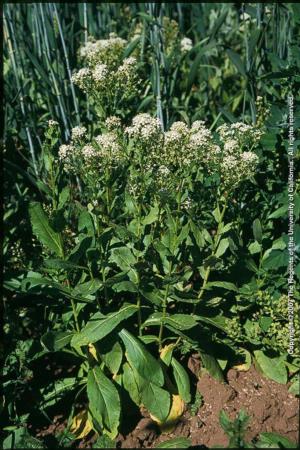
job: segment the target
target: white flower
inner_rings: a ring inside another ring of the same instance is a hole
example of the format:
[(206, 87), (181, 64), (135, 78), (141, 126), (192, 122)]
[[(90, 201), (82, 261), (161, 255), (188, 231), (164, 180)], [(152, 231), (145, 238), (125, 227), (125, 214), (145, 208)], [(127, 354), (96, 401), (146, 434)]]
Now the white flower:
[(105, 125), (108, 130), (108, 131), (112, 131), (115, 129), (120, 129), (122, 125), (121, 123), (121, 119), (119, 117), (115, 116), (111, 116), (107, 118), (105, 122)]
[(72, 81), (82, 89), (85, 90), (87, 89), (89, 84), (91, 80), (91, 73), (90, 69), (86, 68), (82, 68), (77, 72), (74, 73), (72, 77)]
[(224, 147), (224, 151), (229, 154), (238, 153), (240, 149), (240, 146), (238, 141), (234, 139), (229, 139), (229, 140), (225, 142)]
[(109, 151), (116, 153), (120, 152), (121, 148), (120, 143), (119, 145), (118, 139), (115, 133), (111, 132), (96, 136), (95, 140), (99, 147), (101, 147), (101, 152), (104, 156), (107, 152), (111, 152)]
[(106, 64), (98, 64), (93, 71), (92, 75), (95, 82), (100, 83), (104, 81), (107, 77), (109, 72)]
[(125, 58), (123, 62), (123, 65), (127, 66), (131, 66), (136, 65), (137, 61), (138, 60), (134, 57), (127, 57), (129, 58)]
[(126, 128), (125, 132), (130, 138), (134, 138), (142, 143), (151, 143), (151, 141), (156, 140), (160, 137), (162, 132), (160, 123), (159, 119), (151, 117), (148, 113), (141, 113), (134, 117), (132, 121), (132, 126)]
[(60, 124), (56, 121), (51, 119), (49, 120), (48, 121), (48, 127), (50, 128), (58, 126)]
[(67, 159), (69, 159), (69, 157), (73, 155), (75, 149), (74, 146), (70, 145), (69, 145), (64, 144), (59, 147), (58, 155), (60, 160), (63, 161)]
[(180, 45), (181, 51), (182, 53), (186, 53), (190, 51), (193, 47), (193, 43), (191, 39), (186, 37), (185, 37), (181, 40)]
[(85, 127), (75, 126), (71, 131), (72, 140), (80, 140), (84, 138), (86, 134), (87, 130)]
[(81, 151), (82, 154), (84, 159), (87, 160), (85, 161), (91, 163), (93, 159), (97, 158), (97, 152), (95, 148), (90, 144), (88, 144), (84, 146)]

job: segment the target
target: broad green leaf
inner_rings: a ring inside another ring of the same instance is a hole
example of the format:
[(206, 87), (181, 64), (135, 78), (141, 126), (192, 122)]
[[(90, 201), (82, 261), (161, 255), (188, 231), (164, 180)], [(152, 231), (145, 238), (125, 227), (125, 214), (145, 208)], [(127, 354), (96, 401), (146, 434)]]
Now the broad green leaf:
[(229, 246), (229, 240), (226, 238), (225, 238), (221, 240), (217, 248), (215, 255), (217, 258), (221, 257), (226, 251)]
[(224, 376), (221, 368), (216, 358), (202, 351), (200, 351), (200, 356), (205, 368), (209, 373), (212, 377), (219, 381), (224, 381)]
[(69, 261), (67, 261), (60, 259), (48, 259), (44, 260), (44, 266), (51, 269), (62, 270), (69, 270), (80, 269), (84, 269), (84, 267), (83, 266), (79, 266)]
[(147, 225), (151, 224), (157, 220), (158, 218), (159, 212), (159, 208), (156, 204), (153, 208), (152, 206), (149, 213), (146, 217), (143, 218), (142, 223), (144, 226)]
[(257, 241), (255, 241), (251, 243), (248, 248), (249, 248), (250, 255), (251, 254), (256, 254), (260, 252), (262, 247), (261, 246)]
[(65, 378), (49, 384), (46, 388), (41, 389), (41, 393), (43, 398), (41, 402), (41, 407), (44, 408), (51, 406), (57, 403), (61, 399), (63, 395), (72, 390), (78, 386), (78, 380), (73, 377)]
[(218, 224), (221, 220), (221, 213), (218, 205), (213, 211), (212, 214)]
[(169, 392), (153, 383), (152, 381), (148, 381), (150, 382), (144, 383), (141, 394), (141, 400), (143, 404), (151, 414), (163, 422), (168, 416), (170, 410), (171, 402), (171, 397)]
[(176, 383), (177, 384), (178, 392), (181, 398), (188, 404), (191, 400), (190, 387), (190, 383), (189, 378), (187, 373), (181, 364), (173, 357), (172, 356), (171, 364), (173, 368), (173, 372)]
[(148, 326), (152, 326), (150, 325), (157, 326), (163, 322), (178, 330), (185, 330), (190, 329), (197, 325), (197, 323), (194, 317), (190, 315), (184, 314), (178, 314), (170, 315), (163, 317), (162, 313), (158, 312), (154, 313), (144, 322), (143, 327)]
[(60, 257), (63, 257), (63, 252), (62, 241), (60, 235), (53, 230), (50, 225), (47, 217), (45, 213), (42, 208), (41, 204), (37, 202), (31, 202), (29, 208), (30, 217), (33, 231), (42, 244), (46, 246), (50, 250), (55, 253)]
[(260, 245), (262, 242), (262, 230), (261, 223), (259, 219), (254, 219), (252, 227), (253, 227), (253, 232), (254, 238)]
[(289, 449), (293, 448), (297, 448), (297, 443), (293, 442), (289, 439), (288, 438), (277, 433), (269, 432), (264, 432), (259, 434), (259, 439), (255, 446), (258, 448), (285, 448)]
[(130, 397), (134, 403), (138, 406), (140, 406), (141, 400), (141, 395), (138, 381), (137, 380), (137, 375), (128, 363), (127, 362), (123, 364), (123, 369), (122, 382), (125, 389), (129, 394)]
[(212, 281), (213, 282), (208, 282), (206, 285), (206, 289), (209, 289), (213, 287), (223, 288), (226, 290), (234, 291), (238, 291), (238, 289), (234, 284), (230, 282)]
[(262, 260), (262, 267), (265, 269), (276, 269), (280, 267), (287, 267), (288, 265), (289, 256), (288, 255), (288, 251), (284, 250), (285, 251), (277, 250), (271, 250), (267, 255), (265, 254)]
[(256, 350), (254, 353), (255, 358), (258, 365), (262, 372), (269, 378), (279, 383), (283, 384), (287, 384), (287, 370), (284, 362), (284, 358), (282, 356), (273, 358), (268, 357), (264, 352), (260, 350)]
[(188, 448), (192, 446), (192, 443), (190, 439), (189, 438), (181, 437), (178, 437), (171, 439), (158, 444), (158, 445), (155, 446), (155, 448), (170, 448), (181, 449)]
[(59, 332), (49, 331), (42, 336), (41, 341), (42, 345), (46, 348), (45, 349), (51, 352), (55, 352), (60, 350), (70, 343), (71, 340), (74, 333), (72, 332)]
[(122, 362), (123, 354), (122, 348), (119, 342), (117, 340), (110, 351), (105, 353), (101, 352), (101, 345), (98, 347), (100, 347), (99, 351), (101, 358), (109, 369), (114, 375), (118, 373), (120, 367)]
[(125, 346), (126, 350), (126, 357), (130, 365), (139, 373), (141, 377), (158, 385), (159, 386), (163, 386), (164, 382), (164, 375), (161, 367), (158, 361), (147, 351), (145, 347), (141, 342), (125, 329), (122, 329), (119, 334)]
[(166, 323), (177, 329), (181, 330), (185, 330), (190, 329), (197, 325), (197, 323), (194, 317), (190, 315), (186, 314), (173, 314), (175, 315), (170, 315), (165, 318), (165, 323)]
[(98, 312), (91, 318), (81, 332), (74, 335), (72, 339), (71, 344), (75, 346), (81, 346), (96, 342), (100, 340), (106, 336), (112, 331), (124, 320), (128, 318), (134, 314), (138, 310), (136, 305), (125, 304), (122, 308), (115, 312), (111, 313), (106, 316)]
[(136, 264), (137, 260), (131, 250), (127, 247), (119, 247), (111, 250), (111, 254), (109, 260), (111, 262), (115, 263), (122, 271), (127, 272), (129, 277), (132, 282), (137, 283), (138, 281), (138, 275), (136, 271), (133, 267)]
[(211, 316), (195, 315), (194, 318), (199, 321), (201, 321), (220, 329), (221, 330), (225, 332), (227, 332), (226, 323), (226, 321), (224, 317), (220, 315), (216, 316)]
[(287, 216), (288, 206), (287, 204), (280, 207), (268, 216), (268, 219), (274, 219), (278, 218), (285, 217)]
[(136, 263), (136, 258), (128, 247), (119, 247), (111, 250), (111, 252), (110, 261), (114, 263), (123, 271), (129, 271)]
[(121, 411), (119, 394), (113, 383), (107, 378), (99, 367), (95, 367), (89, 370), (87, 382), (87, 392), (89, 403), (89, 409), (94, 419), (104, 428), (103, 432), (113, 438), (115, 438), (118, 432), (118, 428), (120, 419), (120, 413)]
[(289, 392), (296, 396), (299, 396), (300, 394), (300, 378), (299, 373), (292, 378), (290, 387), (288, 388)]
[(244, 64), (241, 59), (239, 55), (235, 52), (230, 49), (226, 49), (228, 50), (226, 51), (230, 59), (238, 71), (242, 76), (246, 76), (246, 72)]
[(102, 288), (103, 284), (99, 279), (93, 279), (89, 281), (84, 283), (79, 284), (73, 289), (72, 294), (75, 296), (85, 297), (89, 295), (92, 295)]
[(84, 231), (89, 235), (93, 236), (94, 234), (94, 227), (93, 220), (91, 215), (88, 211), (84, 210), (80, 213), (80, 214), (78, 222), (78, 231), (80, 232)]

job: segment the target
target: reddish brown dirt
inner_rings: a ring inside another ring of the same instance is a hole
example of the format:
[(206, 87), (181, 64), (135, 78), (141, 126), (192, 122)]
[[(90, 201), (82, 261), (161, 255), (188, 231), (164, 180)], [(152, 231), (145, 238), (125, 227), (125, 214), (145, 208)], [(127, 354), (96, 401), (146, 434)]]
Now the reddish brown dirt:
[(239, 372), (233, 369), (229, 370), (227, 377), (228, 384), (219, 382), (212, 378), (209, 374), (205, 373), (197, 383), (197, 388), (203, 397), (203, 405), (198, 411), (197, 415), (193, 416), (187, 411), (172, 433), (160, 436), (149, 418), (142, 418), (134, 430), (124, 438), (120, 436), (119, 444), (121, 448), (153, 448), (159, 443), (174, 437), (183, 436), (190, 438), (193, 446), (204, 446), (210, 448), (216, 445), (228, 446), (228, 439), (219, 423), (219, 413), (223, 408), (231, 419), (235, 418), (240, 410), (244, 409), (250, 417), (248, 428), (245, 436), (247, 441), (257, 437), (261, 432), (274, 432), (279, 433), (296, 442), (298, 438), (298, 431), (299, 409), (298, 400), (288, 392), (288, 387), (265, 378), (256, 371), (252, 366), (248, 372)]

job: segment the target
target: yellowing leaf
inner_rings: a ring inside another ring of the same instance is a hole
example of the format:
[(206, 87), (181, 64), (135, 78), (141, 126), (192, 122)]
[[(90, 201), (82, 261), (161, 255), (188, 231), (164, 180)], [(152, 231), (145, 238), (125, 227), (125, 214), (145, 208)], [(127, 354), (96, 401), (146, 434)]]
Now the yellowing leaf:
[(181, 397), (178, 395), (172, 395), (172, 404), (169, 415), (168, 415), (167, 419), (163, 422), (162, 422), (156, 417), (151, 414), (150, 415), (151, 419), (156, 422), (159, 426), (162, 432), (167, 433), (172, 432), (174, 429), (176, 424), (183, 413), (185, 404)]
[(169, 344), (162, 348), (161, 352), (160, 353), (160, 357), (164, 363), (168, 366), (169, 366), (172, 358), (172, 353), (175, 346), (175, 344)]
[(233, 370), (234, 369), (238, 371), (245, 371), (245, 372), (249, 370), (251, 366), (252, 361), (251, 356), (251, 355), (247, 350), (243, 349), (241, 351), (245, 356), (245, 361), (244, 363), (233, 366)]
[(90, 343), (88, 346), (89, 351), (92, 356), (97, 360), (95, 361), (98, 361), (97, 352), (97, 351), (94, 345)]
[(72, 421), (72, 424), (70, 428), (71, 433), (75, 435), (77, 439), (81, 439), (87, 436), (93, 428), (91, 423), (88, 418), (88, 414), (86, 410), (83, 410), (75, 416), (74, 417)]

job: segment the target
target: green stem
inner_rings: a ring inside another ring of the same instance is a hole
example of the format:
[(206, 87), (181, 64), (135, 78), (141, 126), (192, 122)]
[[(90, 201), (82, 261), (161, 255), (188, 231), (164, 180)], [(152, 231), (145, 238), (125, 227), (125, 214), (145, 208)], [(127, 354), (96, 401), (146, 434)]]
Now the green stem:
[[(166, 288), (165, 295), (163, 300), (162, 315), (162, 320), (160, 326), (158, 340), (159, 347), (159, 351), (161, 351), (162, 347), (162, 342), (164, 326), (164, 322), (166, 317), (167, 307), (167, 301), (169, 293), (170, 287), (170, 283), (168, 283)], [(179, 215), (181, 207), (182, 192), (184, 183), (183, 179), (180, 184), (179, 191), (178, 199), (177, 212), (175, 224), (175, 233), (177, 237), (178, 226), (179, 224)], [(168, 276), (169, 277), (171, 276), (173, 269), (173, 261), (174, 263), (173, 259), (170, 264)]]
[[(213, 243), (211, 256), (214, 257), (218, 246), (221, 228), (221, 226), (227, 207), (227, 203), (228, 197), (227, 197), (223, 206), (223, 208), (220, 215), (220, 219), (215, 237), (214, 236), (214, 241)], [(198, 305), (205, 291), (208, 281), (211, 270), (211, 266), (209, 264), (206, 269), (204, 273), (204, 275), (203, 282), (198, 295), (197, 300), (197, 301), (194, 305), (193, 310), (193, 314), (195, 314)]]

